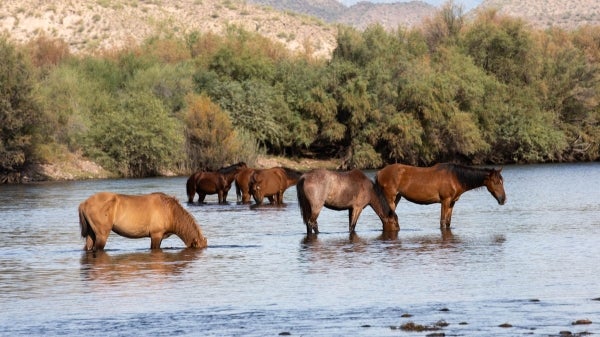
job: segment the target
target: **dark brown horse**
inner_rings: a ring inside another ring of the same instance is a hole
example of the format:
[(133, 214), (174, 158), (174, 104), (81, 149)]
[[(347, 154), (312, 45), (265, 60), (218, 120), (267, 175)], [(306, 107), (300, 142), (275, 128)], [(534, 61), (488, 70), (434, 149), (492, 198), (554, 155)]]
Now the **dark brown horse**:
[(501, 206), (506, 200), (501, 170), (470, 167), (451, 163), (441, 163), (433, 166), (424, 168), (398, 164), (391, 164), (378, 171), (375, 178), (376, 183), (380, 186), (391, 209), (395, 211), (397, 205), (402, 197), (417, 204), (426, 204), (441, 203), (440, 228), (450, 228), (452, 212), (455, 203), (464, 192), (477, 188), (485, 186)]
[[(263, 169), (256, 169), (250, 177), (249, 188), (252, 195), (257, 205), (261, 205), (266, 196), (271, 202), (277, 205), (283, 205), (283, 197), (285, 190), (291, 186), (295, 185), (302, 174), (303, 173), (286, 167), (273, 167), (275, 168)], [(274, 201), (270, 199), (274, 197)]]
[(79, 205), (79, 218), (82, 237), (86, 238), (85, 250), (103, 250), (109, 235), (111, 231), (128, 238), (134, 238), (151, 237), (151, 249), (158, 249), (163, 239), (175, 234), (183, 241), (188, 248), (203, 248), (207, 246), (207, 242), (193, 216), (183, 208), (175, 198), (162, 193), (154, 193), (146, 195), (126, 195), (107, 192), (101, 192), (93, 195)]
[(247, 167), (246, 163), (240, 162), (239, 163), (229, 166), (221, 168), (215, 172), (209, 172), (199, 171), (191, 175), (186, 182), (186, 189), (189, 203), (192, 203), (195, 195), (197, 193), (199, 197), (199, 203), (204, 203), (205, 195), (214, 194), (218, 194), (218, 203), (226, 203), (226, 199), (232, 183), (238, 173), (243, 169)]
[(362, 172), (356, 169), (348, 172), (334, 172), (323, 169), (319, 169), (304, 174), (299, 180), (296, 187), (302, 217), (307, 229), (307, 234), (318, 233), (317, 218), (323, 207), (335, 210), (349, 210), (349, 232), (353, 233), (359, 217), (364, 208), (369, 204), (381, 220), (384, 231), (394, 231), (399, 229), (397, 216), (394, 211), (390, 209), (378, 186)]

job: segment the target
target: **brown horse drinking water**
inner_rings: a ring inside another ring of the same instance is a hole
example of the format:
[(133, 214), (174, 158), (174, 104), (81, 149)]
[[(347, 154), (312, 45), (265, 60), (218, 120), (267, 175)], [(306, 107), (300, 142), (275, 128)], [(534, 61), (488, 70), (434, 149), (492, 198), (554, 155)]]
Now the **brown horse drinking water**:
[(154, 193), (146, 195), (126, 195), (107, 192), (101, 192), (93, 195), (79, 205), (79, 218), (82, 237), (86, 238), (85, 250), (103, 250), (109, 235), (111, 231), (128, 238), (134, 238), (151, 237), (151, 249), (158, 249), (163, 239), (175, 234), (183, 241), (188, 248), (203, 248), (207, 246), (207, 242), (193, 216), (183, 208), (175, 198), (162, 193)]
[(356, 169), (348, 172), (334, 172), (323, 169), (319, 169), (304, 174), (297, 183), (297, 194), (303, 220), (307, 229), (307, 234), (318, 233), (317, 218), (323, 207), (335, 210), (349, 210), (349, 232), (353, 233), (359, 217), (362, 211), (367, 205), (371, 206), (382, 222), (384, 231), (393, 231), (399, 229), (397, 216), (387, 203), (379, 187), (362, 172)]
[(450, 228), (452, 212), (455, 203), (464, 192), (480, 187), (485, 186), (501, 206), (506, 200), (501, 170), (470, 167), (451, 163), (441, 163), (433, 166), (424, 168), (398, 164), (391, 164), (378, 171), (375, 178), (376, 183), (380, 186), (391, 209), (395, 211), (397, 205), (402, 197), (417, 204), (426, 204), (441, 203), (440, 228)]
[(186, 183), (186, 189), (189, 203), (192, 203), (195, 195), (197, 193), (199, 197), (198, 202), (203, 204), (206, 195), (213, 194), (218, 194), (218, 203), (226, 203), (226, 198), (232, 183), (238, 173), (248, 166), (243, 162), (239, 162), (239, 163), (226, 167), (221, 168), (215, 172), (206, 172), (200, 171), (193, 174), (189, 177)]
[(270, 199), (275, 198), (271, 202), (277, 205), (283, 205), (283, 197), (285, 190), (291, 186), (296, 184), (302, 174), (303, 173), (295, 170), (283, 167), (273, 167), (275, 168), (263, 169), (258, 169), (254, 171), (250, 178), (249, 187), (252, 195), (257, 205), (261, 205), (265, 197)]

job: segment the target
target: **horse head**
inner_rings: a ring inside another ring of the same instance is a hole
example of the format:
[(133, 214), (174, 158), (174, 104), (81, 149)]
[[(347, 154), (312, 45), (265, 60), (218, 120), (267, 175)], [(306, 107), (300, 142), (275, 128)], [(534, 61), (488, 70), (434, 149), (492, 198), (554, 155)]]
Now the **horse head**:
[(384, 194), (380, 186), (376, 182), (372, 182), (373, 190), (376, 196), (372, 202), (371, 201), (371, 206), (379, 216), (382, 222), (384, 232), (393, 231), (398, 231), (400, 230), (398, 217), (394, 210), (390, 206), (385, 198)]
[(506, 201), (506, 196), (503, 184), (503, 178), (501, 174), (502, 168), (498, 169), (491, 169), (488, 174), (484, 181), (484, 185), (485, 185), (487, 189), (497, 201), (500, 205), (504, 205)]

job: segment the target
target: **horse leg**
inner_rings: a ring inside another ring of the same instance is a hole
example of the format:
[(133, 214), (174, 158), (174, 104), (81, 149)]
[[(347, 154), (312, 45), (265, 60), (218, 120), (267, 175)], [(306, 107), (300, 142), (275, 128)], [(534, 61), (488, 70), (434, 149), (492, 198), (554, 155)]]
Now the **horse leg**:
[(155, 249), (160, 249), (160, 247), (162, 240), (163, 236), (162, 234), (158, 235), (156, 234), (152, 234), (151, 237), (151, 246), (150, 248), (154, 250)]
[(91, 251), (94, 247), (95, 243), (91, 235), (88, 235), (86, 238), (86, 243), (84, 247), (84, 250), (87, 251)]
[(441, 211), (440, 224), (440, 228), (444, 229), (445, 228), (450, 228), (451, 218), (453, 208), (454, 204), (455, 203), (450, 200), (443, 200), (442, 203)]
[(316, 220), (311, 219), (306, 223), (307, 235), (313, 234), (312, 233), (314, 229), (314, 234), (318, 234), (318, 225)]
[(93, 250), (95, 251), (100, 250), (104, 250), (108, 236), (108, 234), (104, 235), (105, 234), (96, 234), (96, 241), (95, 239)]
[(395, 210), (401, 199), (401, 194), (397, 194), (395, 197), (394, 202), (392, 205), (390, 202), (390, 208), (393, 210), (391, 211), (395, 211)]
[(224, 190), (223, 193), (223, 203), (226, 203), (227, 195), (228, 195), (228, 191), (226, 190)]
[(354, 207), (349, 209), (349, 232), (351, 233), (355, 232), (355, 227), (362, 210), (362, 208)]
[(198, 193), (199, 197), (198, 203), (201, 204), (203, 204), (206, 196), (206, 194), (202, 193)]
[(317, 219), (319, 215), (322, 208), (322, 206), (318, 207), (314, 207), (314, 204), (312, 208), (311, 206), (311, 214), (307, 223), (307, 234), (311, 234), (311, 231), (314, 231), (314, 234), (318, 234), (319, 232)]

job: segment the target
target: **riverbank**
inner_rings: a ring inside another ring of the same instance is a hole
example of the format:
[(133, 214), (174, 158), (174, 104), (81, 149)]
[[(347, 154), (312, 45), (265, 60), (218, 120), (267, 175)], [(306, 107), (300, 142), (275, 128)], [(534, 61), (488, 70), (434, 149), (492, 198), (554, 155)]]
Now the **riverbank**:
[[(36, 165), (26, 172), (23, 177), (23, 182), (46, 181), (67, 181), (96, 179), (117, 178), (115, 174), (108, 171), (98, 164), (79, 156), (74, 155), (70, 155), (70, 157), (54, 163), (48, 163)], [(321, 160), (305, 158), (292, 159), (278, 156), (259, 156), (253, 166), (259, 168), (267, 168), (279, 166), (292, 168), (301, 171), (306, 171), (317, 168), (334, 169), (338, 168), (340, 164), (339, 160), (333, 159), (325, 160)], [(177, 176), (172, 172), (165, 172), (164, 176)]]

